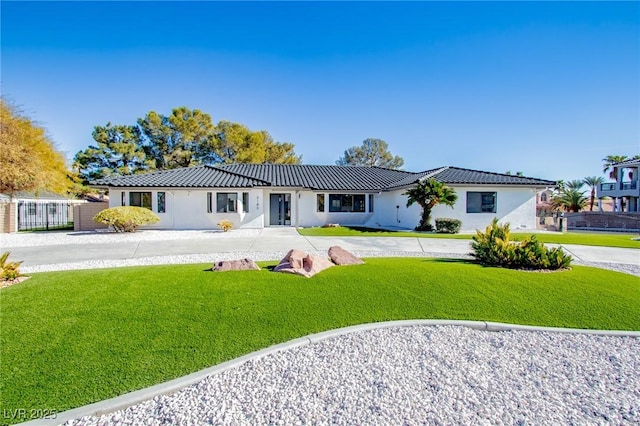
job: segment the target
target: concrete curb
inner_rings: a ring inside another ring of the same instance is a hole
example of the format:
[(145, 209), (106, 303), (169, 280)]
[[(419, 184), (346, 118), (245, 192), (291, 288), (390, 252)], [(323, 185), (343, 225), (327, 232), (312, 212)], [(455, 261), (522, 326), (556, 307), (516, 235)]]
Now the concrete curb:
[(58, 413), (55, 418), (37, 419), (19, 424), (24, 426), (49, 425), (59, 425), (73, 419), (89, 416), (97, 416), (117, 411), (153, 398), (160, 395), (170, 394), (200, 381), (209, 376), (220, 373), (243, 364), (251, 360), (256, 360), (271, 354), (299, 347), (352, 333), (394, 327), (425, 326), (444, 326), (448, 325), (461, 326), (483, 331), (519, 331), (540, 332), (575, 333), (595, 335), (640, 338), (640, 331), (598, 330), (542, 327), (480, 321), (452, 320), (400, 320), (356, 325), (322, 332), (295, 339), (268, 347), (176, 379), (106, 400)]

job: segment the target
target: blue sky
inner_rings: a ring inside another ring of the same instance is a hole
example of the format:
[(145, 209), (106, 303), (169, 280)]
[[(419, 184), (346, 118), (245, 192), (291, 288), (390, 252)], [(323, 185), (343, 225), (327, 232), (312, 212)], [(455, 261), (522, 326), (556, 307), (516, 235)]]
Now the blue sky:
[(333, 2), (13, 2), (1, 1), (1, 92), (44, 126), (68, 158), (93, 143), (91, 133), (95, 124), (133, 124), (151, 110), (168, 115), (174, 107), (183, 106), (208, 112), (215, 122), (223, 119), (242, 123), (255, 130), (266, 129), (278, 141), (294, 143), (305, 164), (333, 164), (348, 147), (358, 145), (369, 136), (386, 140), (392, 152), (405, 158), (405, 170), (418, 171), (446, 165), (500, 172), (521, 171), (527, 176), (566, 180), (601, 174), (603, 156), (640, 154), (640, 2), (422, 2), (400, 3), (372, 2), (341, 3)]

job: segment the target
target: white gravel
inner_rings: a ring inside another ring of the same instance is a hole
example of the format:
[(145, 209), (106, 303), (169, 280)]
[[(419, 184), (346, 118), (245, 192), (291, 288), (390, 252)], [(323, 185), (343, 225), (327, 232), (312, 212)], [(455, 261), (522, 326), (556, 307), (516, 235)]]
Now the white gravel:
[(467, 425), (584, 424), (640, 424), (640, 338), (521, 331), (495, 332), (480, 331), (458, 326), (416, 326), (380, 329), (353, 333), (265, 356), (209, 377), (172, 395), (164, 395), (117, 412), (98, 417), (88, 417), (67, 422), (66, 426), (87, 425), (199, 425), (206, 424), (239, 425), (361, 424), (374, 425), (454, 424)]
[(74, 244), (93, 244), (120, 243), (144, 241), (179, 240), (212, 239), (229, 239), (247, 237), (257, 237), (260, 233), (261, 229), (239, 229), (228, 234), (218, 230), (182, 230), (178, 231), (166, 230), (147, 230), (131, 233), (121, 233), (102, 231), (71, 232), (67, 231), (53, 232), (21, 233), (14, 233), (0, 234), (0, 245), (4, 247), (19, 247), (50, 246)]

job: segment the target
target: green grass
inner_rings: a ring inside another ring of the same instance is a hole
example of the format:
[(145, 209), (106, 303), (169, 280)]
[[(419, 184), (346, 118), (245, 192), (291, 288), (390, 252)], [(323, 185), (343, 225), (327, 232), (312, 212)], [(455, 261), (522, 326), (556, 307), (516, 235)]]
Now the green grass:
[(204, 271), (206, 265), (180, 265), (58, 272), (35, 274), (29, 281), (0, 290), (1, 356), (1, 410), (5, 413), (18, 408), (65, 410), (166, 381), (274, 344), (315, 332), (362, 323), (419, 318), (477, 320), (549, 326), (602, 329), (640, 330), (640, 287), (636, 276), (585, 267), (554, 273), (536, 273), (483, 267), (469, 262), (431, 259), (368, 259), (365, 265), (332, 268), (310, 279), (266, 271), (215, 273)]
[[(570, 244), (640, 249), (640, 240), (634, 240), (634, 238), (639, 238), (639, 234), (599, 233), (576, 232), (556, 233), (535, 233), (515, 232), (511, 231), (512, 240), (519, 241), (531, 235), (536, 235), (537, 239), (544, 243)], [(301, 235), (308, 236), (346, 237), (351, 236), (366, 237), (370, 236), (375, 237), (402, 237), (425, 238), (466, 239), (470, 240), (473, 234), (443, 234), (402, 231), (392, 231), (368, 228), (352, 227), (336, 227), (324, 228), (318, 227), (316, 228), (302, 228), (298, 230)]]

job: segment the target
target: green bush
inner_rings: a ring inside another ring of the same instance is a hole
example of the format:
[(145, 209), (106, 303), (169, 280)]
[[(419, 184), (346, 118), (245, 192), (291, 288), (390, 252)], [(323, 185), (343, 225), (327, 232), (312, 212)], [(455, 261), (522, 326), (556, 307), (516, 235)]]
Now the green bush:
[(478, 231), (473, 238), (471, 255), (477, 260), (484, 265), (518, 269), (546, 269), (555, 270), (569, 267), (573, 259), (560, 248), (549, 249), (533, 235), (518, 243), (510, 241), (510, 224), (500, 225), (495, 217), (492, 224), (486, 227), (485, 232)]
[(137, 228), (142, 225), (153, 224), (160, 221), (159, 217), (147, 208), (130, 206), (123, 206), (106, 209), (97, 214), (93, 219), (95, 222), (105, 224), (113, 227), (116, 232), (135, 232)]
[(10, 252), (4, 252), (0, 257), (0, 281), (12, 281), (24, 275), (20, 273), (19, 268), (23, 261), (15, 262), (9, 262), (8, 259)]
[(447, 218), (436, 218), (435, 221), (436, 228), (436, 232), (440, 233), (444, 233), (455, 234), (459, 232), (461, 227), (461, 221), (457, 219)]

